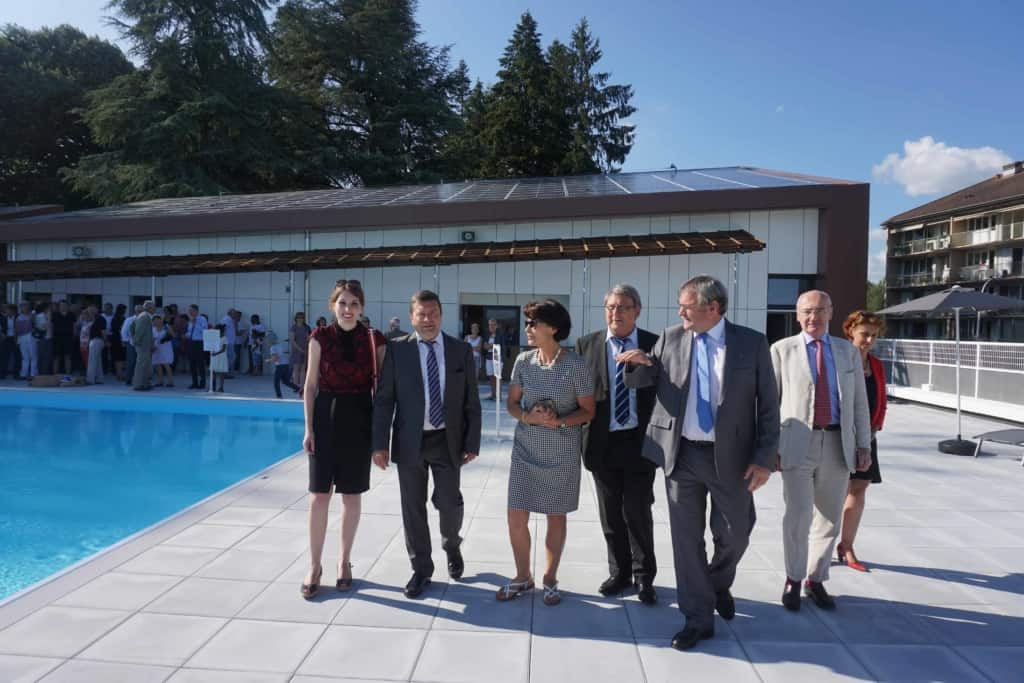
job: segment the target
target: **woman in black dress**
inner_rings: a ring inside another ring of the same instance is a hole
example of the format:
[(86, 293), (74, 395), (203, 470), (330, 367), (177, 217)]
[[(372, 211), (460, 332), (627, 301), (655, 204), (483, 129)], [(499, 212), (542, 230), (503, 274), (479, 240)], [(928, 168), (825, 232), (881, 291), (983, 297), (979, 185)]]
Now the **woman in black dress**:
[(386, 341), (382, 334), (358, 323), (366, 301), (358, 280), (338, 280), (328, 300), (336, 319), (333, 324), (317, 328), (310, 337), (304, 394), (305, 432), (303, 447), (309, 455), (310, 522), (310, 568), (299, 592), (308, 600), (318, 591), (322, 574), (322, 558), (331, 493), (336, 492), (342, 495), (340, 550), (336, 586), (339, 591), (351, 588), (352, 576), (350, 557), (361, 510), (361, 494), (369, 489), (371, 455), (372, 393), (386, 350)]

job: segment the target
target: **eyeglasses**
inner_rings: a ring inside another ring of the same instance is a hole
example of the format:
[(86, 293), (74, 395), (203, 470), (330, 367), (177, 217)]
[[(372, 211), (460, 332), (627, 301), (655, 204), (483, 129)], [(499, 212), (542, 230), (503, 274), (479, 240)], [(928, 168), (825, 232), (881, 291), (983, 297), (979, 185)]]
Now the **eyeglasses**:
[(525, 323), (525, 328), (534, 328), (540, 321), (535, 320), (531, 319), (528, 319)]
[(807, 308), (798, 309), (798, 313), (802, 316), (808, 317), (813, 315), (816, 316), (822, 316), (831, 311), (832, 307), (828, 306), (829, 307)]
[(700, 311), (709, 307), (707, 305), (697, 304), (679, 304), (678, 308), (682, 312)]
[(610, 305), (605, 305), (604, 307), (606, 311), (613, 313), (617, 311), (628, 311), (637, 307), (631, 304), (612, 304)]
[(335, 282), (335, 287), (342, 287), (346, 285), (362, 286), (360, 280), (350, 279), (340, 279)]

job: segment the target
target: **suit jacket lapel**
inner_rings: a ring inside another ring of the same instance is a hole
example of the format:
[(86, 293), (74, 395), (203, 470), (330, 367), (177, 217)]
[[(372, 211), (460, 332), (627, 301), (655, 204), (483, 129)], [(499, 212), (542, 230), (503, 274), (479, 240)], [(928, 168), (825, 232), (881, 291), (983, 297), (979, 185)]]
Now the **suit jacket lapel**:
[(606, 333), (598, 333), (595, 337), (591, 352), (594, 358), (597, 362), (599, 376), (603, 384), (606, 396), (610, 400), (612, 392), (608, 370), (608, 366), (607, 349), (608, 343), (606, 339)]
[[(462, 360), (461, 355), (457, 346), (454, 338), (442, 333), (444, 344), (445, 374), (445, 394), (444, 398), (446, 410), (450, 407), (454, 407), (455, 403), (455, 382), (452, 380), (457, 378), (453, 370), (459, 366)], [(470, 372), (470, 368), (465, 368), (464, 372)]]
[(419, 355), (419, 341), (417, 336), (414, 334), (409, 336), (409, 341), (407, 344), (408, 350), (405, 361), (405, 371), (410, 378), (414, 377), (414, 387), (417, 391), (416, 395), (422, 400), (425, 394), (424, 380), (420, 364)]
[(692, 331), (688, 330), (683, 335), (681, 340), (680, 359), (681, 366), (680, 371), (680, 384), (683, 388), (681, 395), (682, 402), (678, 410), (679, 422), (680, 428), (685, 414), (690, 386), (690, 381), (691, 351), (693, 343), (693, 336)]
[(793, 339), (793, 352), (797, 357), (800, 376), (805, 379), (807, 385), (813, 387), (814, 385), (814, 376), (811, 371), (809, 358), (802, 334), (797, 334)]
[[(724, 403), (728, 387), (728, 379), (730, 376), (730, 371), (737, 361), (740, 354), (740, 350), (732, 337), (733, 324), (726, 320), (723, 337), (725, 348), (725, 357), (722, 376), (722, 380), (719, 390), (718, 404), (720, 405)], [(709, 372), (713, 372), (714, 368), (709, 368)], [(717, 414), (717, 405), (714, 410)]]

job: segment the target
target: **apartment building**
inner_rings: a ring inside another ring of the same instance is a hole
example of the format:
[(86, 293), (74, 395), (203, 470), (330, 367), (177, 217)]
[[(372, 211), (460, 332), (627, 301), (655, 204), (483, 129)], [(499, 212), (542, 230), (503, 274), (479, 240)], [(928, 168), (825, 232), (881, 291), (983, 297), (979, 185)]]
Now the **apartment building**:
[[(886, 276), (886, 305), (902, 303), (957, 284), (1008, 297), (1024, 298), (1024, 162), (1018, 161), (1004, 167), (1002, 172), (979, 183), (917, 207), (893, 217), (883, 223), (888, 232)], [(963, 317), (961, 335), (968, 339), (1024, 341), (1024, 313), (995, 312)], [(889, 321), (889, 336), (908, 338), (944, 338), (953, 334), (951, 320), (919, 317)]]

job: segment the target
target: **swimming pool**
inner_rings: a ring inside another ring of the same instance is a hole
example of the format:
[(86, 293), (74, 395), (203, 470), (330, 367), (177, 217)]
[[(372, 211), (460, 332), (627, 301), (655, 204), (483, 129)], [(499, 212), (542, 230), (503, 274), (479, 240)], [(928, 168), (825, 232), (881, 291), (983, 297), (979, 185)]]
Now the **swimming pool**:
[[(218, 400), (167, 401), (157, 406), (150, 400), (133, 399), (121, 405), (113, 397), (89, 398), (90, 409), (16, 404), (18, 397), (4, 391), (0, 435), (0, 600), (257, 472), (300, 449), (304, 423), (295, 417), (218, 414), (188, 414), (173, 411), (185, 402), (191, 412), (245, 412), (247, 405), (222, 406)], [(64, 403), (36, 395), (26, 400), (28, 392), (18, 392), (26, 403)]]

